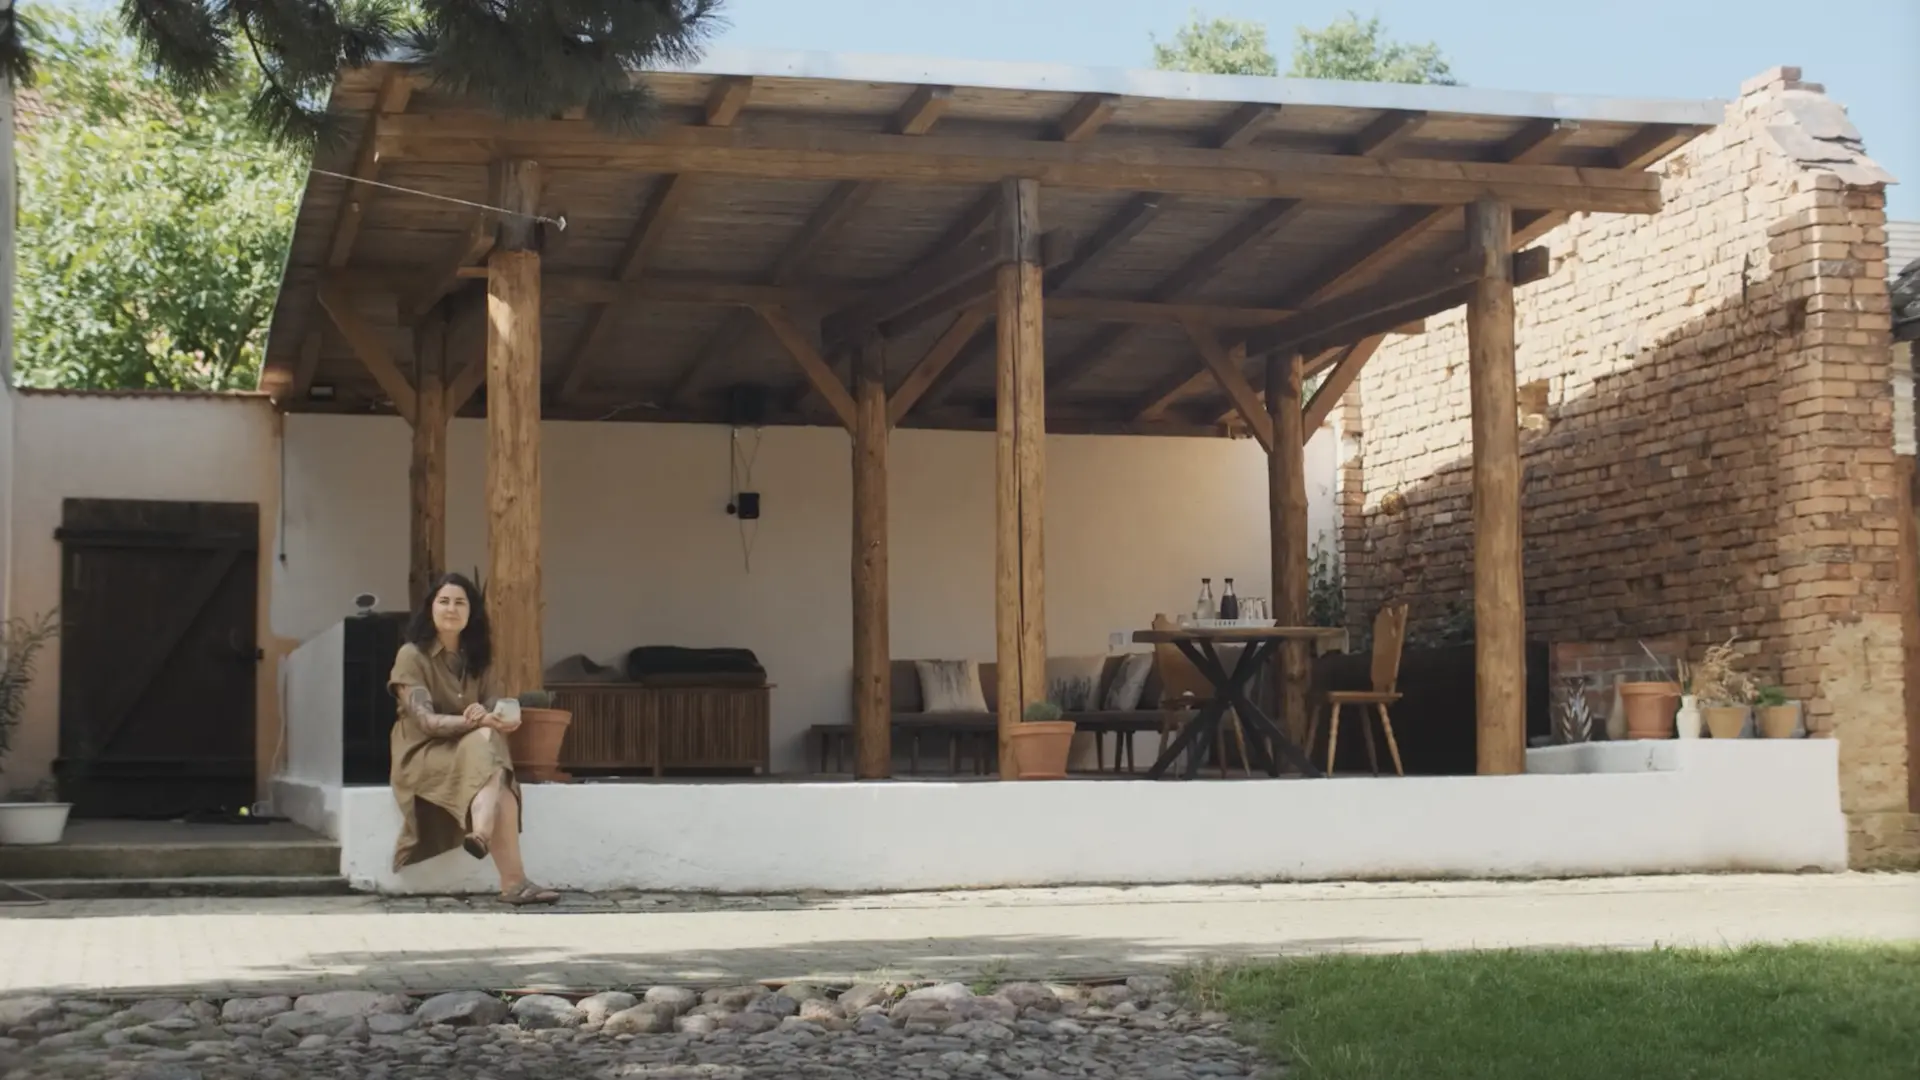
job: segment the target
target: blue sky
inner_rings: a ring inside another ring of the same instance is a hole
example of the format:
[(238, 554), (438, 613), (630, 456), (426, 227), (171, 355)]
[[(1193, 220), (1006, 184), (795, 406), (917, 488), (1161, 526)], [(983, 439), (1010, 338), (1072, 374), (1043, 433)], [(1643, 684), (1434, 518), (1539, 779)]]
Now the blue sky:
[[(1891, 217), (1920, 220), (1920, 0), (1853, 0), (1823, 6), (1810, 0), (1611, 0), (1597, 5), (1559, 0), (1376, 0), (1372, 4), (1334, 0), (1218, 0), (1200, 5), (1202, 12), (1264, 21), (1284, 69), (1296, 25), (1320, 26), (1355, 8), (1362, 17), (1377, 14), (1396, 37), (1440, 44), (1460, 81), (1479, 87), (1632, 97), (1733, 98), (1744, 80), (1774, 65), (1797, 65), (1848, 109), (1874, 158), (1905, 182), (1888, 190)], [(1152, 34), (1168, 39), (1193, 9), (1185, 3), (1145, 0), (726, 0), (729, 27), (718, 40), (729, 46), (922, 55), (994, 60), (1047, 61), (1099, 67), (1149, 67)], [(1843, 17), (1822, 21), (1823, 8)]]

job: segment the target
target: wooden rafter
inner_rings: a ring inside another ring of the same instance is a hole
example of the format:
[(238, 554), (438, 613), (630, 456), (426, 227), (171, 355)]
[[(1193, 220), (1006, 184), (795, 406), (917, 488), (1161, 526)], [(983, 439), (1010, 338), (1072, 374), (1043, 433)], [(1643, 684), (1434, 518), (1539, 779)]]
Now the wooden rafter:
[(424, 315), (460, 282), (462, 270), (482, 262), (494, 245), (496, 237), (494, 215), (486, 210), (474, 214), (467, 229), (449, 245), (442, 257), (434, 262), (419, 290), (402, 304), (400, 314), (402, 321), (411, 323)]
[(1259, 395), (1248, 382), (1242, 370), (1246, 360), (1244, 346), (1224, 346), (1210, 328), (1189, 324), (1185, 328), (1208, 372), (1227, 396), (1261, 447), (1270, 452), (1273, 447), (1273, 428), (1272, 421)]
[(393, 404), (396, 411), (411, 424), (415, 409), (415, 393), (380, 334), (362, 320), (353, 307), (351, 294), (331, 283), (322, 283), (316, 292), (317, 302), (327, 313), (361, 363)]
[(1393, 155), (1402, 144), (1414, 137), (1429, 119), (1427, 112), (1393, 110), (1385, 113), (1353, 137), (1350, 147), (1351, 154), (1363, 157), (1383, 158)]
[[(614, 280), (627, 281), (640, 277), (696, 182), (687, 174), (675, 173), (662, 176), (653, 186), (616, 265)], [(590, 371), (593, 358), (604, 346), (618, 320), (620, 312), (605, 305), (592, 315), (589, 324), (555, 374), (553, 398), (561, 402), (576, 395)], [(725, 127), (735, 123), (750, 99), (754, 81), (749, 77), (729, 77), (716, 81), (703, 112), (708, 126)]]
[[(1264, 204), (1222, 233), (1156, 286), (1149, 299), (1162, 303), (1179, 301), (1223, 271), (1232, 259), (1276, 233), (1304, 212), (1305, 203), (1274, 199)], [(1133, 332), (1130, 328), (1122, 327), (1102, 333), (1048, 372), (1048, 389), (1053, 390), (1070, 385), (1094, 369), (1126, 341)]]
[(1091, 93), (1082, 95), (1057, 123), (1054, 136), (1057, 141), (1070, 143), (1083, 141), (1090, 138), (1110, 120), (1120, 101), (1120, 95)]
[(1309, 439), (1329, 419), (1335, 406), (1357, 378), (1364, 365), (1383, 343), (1385, 335), (1374, 335), (1347, 347), (1332, 367), (1305, 406), (1304, 435)]
[[(1635, 171), (1648, 169), (1688, 141), (1708, 129), (1694, 126), (1650, 125), (1643, 128), (1613, 153), (1613, 164), (1617, 169)], [(1525, 211), (1514, 214), (1513, 243), (1516, 250), (1532, 243), (1569, 219), (1571, 212), (1563, 211)]]
[[(803, 271), (807, 262), (856, 218), (858, 213), (879, 190), (879, 183), (867, 181), (843, 181), (836, 186), (776, 258), (766, 278), (768, 285), (784, 286)], [(930, 132), (951, 107), (953, 87), (938, 85), (918, 86), (892, 117), (888, 130), (901, 136), (918, 137)], [(667, 395), (669, 403), (682, 403), (696, 384), (700, 374), (732, 352), (745, 337), (750, 323), (739, 318), (724, 323), (673, 380)]]
[(302, 337), (298, 359), (292, 375), (290, 395), (292, 400), (299, 400), (307, 395), (311, 387), (323, 353), (324, 337), (320, 327), (315, 326)]
[(1237, 149), (1248, 145), (1257, 139), (1280, 113), (1280, 107), (1268, 104), (1247, 103), (1239, 106), (1215, 132), (1213, 143), (1219, 149)]
[(961, 312), (907, 375), (889, 399), (889, 425), (897, 425), (907, 416), (938, 377), (957, 357), (961, 350), (988, 321), (988, 312), (982, 308)]
[(448, 375), (443, 409), (449, 418), (458, 415), (486, 379), (486, 300), (484, 295), (475, 293), (455, 301), (449, 320), (446, 342), (447, 356), (469, 358), (459, 370)]
[(811, 342), (782, 308), (762, 305), (755, 310), (802, 371), (813, 388), (827, 403), (844, 427), (851, 430), (854, 424), (854, 403), (850, 394)]
[(1349, 156), (1249, 149), (1110, 147), (1098, 140), (1015, 142), (981, 136), (918, 137), (819, 130), (661, 126), (642, 139), (616, 137), (583, 122), (540, 120), (508, 122), (447, 116), (418, 117), (383, 117), (378, 126), (380, 151), (431, 162), (471, 163), (508, 153), (533, 155), (562, 169), (573, 163), (628, 167), (665, 172), (698, 172), (820, 181), (855, 180), (939, 184), (992, 183), (1009, 176), (1031, 178), (1047, 186), (1112, 191), (1160, 191), (1220, 198), (1306, 199), (1347, 204), (1463, 203), (1484, 195), (1525, 209), (1649, 213), (1660, 209), (1659, 178), (1629, 170)]

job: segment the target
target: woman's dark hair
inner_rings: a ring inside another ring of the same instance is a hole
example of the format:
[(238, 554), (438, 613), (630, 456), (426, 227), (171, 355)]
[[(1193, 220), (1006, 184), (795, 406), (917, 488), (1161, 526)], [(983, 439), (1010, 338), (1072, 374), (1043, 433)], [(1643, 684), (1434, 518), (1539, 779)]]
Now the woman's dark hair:
[(424, 650), (429, 648), (439, 636), (433, 617), (434, 599), (446, 585), (457, 585), (465, 592), (470, 606), (469, 620), (460, 635), (460, 648), (471, 675), (478, 677), (488, 669), (491, 659), (491, 642), (490, 625), (481, 591), (469, 578), (457, 572), (444, 574), (434, 581), (423, 603), (412, 614), (406, 629), (405, 640)]

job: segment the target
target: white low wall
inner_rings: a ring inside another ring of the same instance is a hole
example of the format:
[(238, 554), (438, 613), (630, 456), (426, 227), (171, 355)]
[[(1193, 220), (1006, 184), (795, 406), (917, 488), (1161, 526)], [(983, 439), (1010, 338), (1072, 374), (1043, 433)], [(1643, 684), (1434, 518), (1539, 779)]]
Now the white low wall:
[(285, 657), (279, 670), (282, 712), (287, 719), (285, 765), (271, 787), (274, 811), (329, 837), (340, 837), (338, 819), (343, 778), (344, 656), (344, 624), (336, 622)]
[[(1836, 745), (1829, 740), (1666, 743), (1657, 751), (1620, 743), (1589, 756), (1599, 772), (1568, 774), (1590, 759), (1583, 747), (1529, 752), (1531, 776), (1162, 782), (1101, 780), (1036, 783), (712, 783), (528, 785), (525, 844), (530, 874), (559, 888), (743, 892), (803, 890), (864, 891), (1082, 884), (1463, 877), (1547, 877), (1670, 872), (1843, 870), (1847, 839), (1839, 802)], [(343, 872), (356, 888), (399, 893), (479, 892), (494, 888), (493, 868), (456, 851), (398, 874), (389, 869), (400, 817), (389, 788), (346, 788), (341, 807)]]

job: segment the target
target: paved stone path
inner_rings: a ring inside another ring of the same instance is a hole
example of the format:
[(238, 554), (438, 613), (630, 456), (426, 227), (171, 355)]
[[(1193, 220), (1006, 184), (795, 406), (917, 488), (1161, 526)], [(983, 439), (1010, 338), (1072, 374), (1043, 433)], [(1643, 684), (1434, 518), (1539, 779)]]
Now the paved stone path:
[(82, 901), (0, 910), (0, 992), (131, 997), (176, 993), (214, 998), (352, 989), (424, 993), (480, 988), (590, 991), (662, 984), (712, 986), (743, 981), (1096, 978), (1163, 972), (1193, 961), (1333, 951), (1395, 951), (1484, 947), (1710, 945), (1821, 939), (1920, 940), (1920, 875), (1847, 874), (1794, 876), (1732, 875), (1524, 883), (1346, 884), (1031, 890), (854, 897), (710, 898), (644, 895), (576, 897), (549, 911), (505, 911), (485, 901), (397, 899)]

